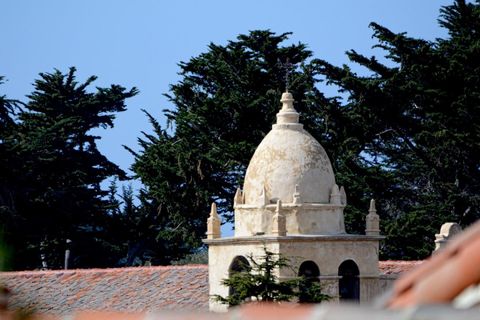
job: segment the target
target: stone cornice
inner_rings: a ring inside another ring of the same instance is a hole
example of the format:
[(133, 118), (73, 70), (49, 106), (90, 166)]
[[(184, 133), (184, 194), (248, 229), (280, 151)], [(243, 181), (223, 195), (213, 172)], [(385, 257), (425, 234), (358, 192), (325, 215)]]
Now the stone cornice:
[(336, 235), (298, 235), (276, 236), (266, 235), (242, 237), (229, 237), (213, 239), (203, 239), (202, 241), (206, 244), (210, 245), (237, 244), (258, 244), (267, 243), (302, 242), (378, 242), (384, 239), (384, 236), (370, 236), (364, 235), (342, 234)]
[[(300, 208), (308, 210), (322, 209), (327, 210), (344, 209), (345, 205), (332, 204), (328, 203), (301, 203), (297, 204), (293, 203), (282, 203), (282, 209), (298, 209)], [(260, 205), (238, 204), (233, 207), (236, 209), (266, 209), (274, 212), (277, 204), (270, 204), (262, 206)]]

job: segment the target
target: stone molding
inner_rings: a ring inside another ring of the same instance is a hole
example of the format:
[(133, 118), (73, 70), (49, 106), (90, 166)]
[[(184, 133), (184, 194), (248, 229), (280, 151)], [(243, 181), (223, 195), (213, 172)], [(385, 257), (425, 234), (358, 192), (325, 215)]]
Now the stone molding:
[(203, 242), (209, 245), (237, 244), (256, 243), (260, 244), (265, 243), (295, 242), (331, 242), (354, 241), (358, 243), (363, 241), (366, 242), (377, 242), (384, 239), (384, 236), (370, 236), (364, 235), (342, 234), (337, 235), (298, 235), (276, 236), (259, 236), (237, 237), (229, 237), (213, 239), (204, 239)]
[[(287, 209), (296, 209), (301, 208), (307, 210), (314, 210), (318, 209), (327, 210), (334, 210), (341, 209), (343, 210), (346, 206), (342, 204), (320, 203), (282, 203), (282, 208)], [(276, 208), (276, 204), (270, 204), (265, 205), (245, 204), (238, 204), (233, 208), (246, 209), (266, 209), (274, 212)]]

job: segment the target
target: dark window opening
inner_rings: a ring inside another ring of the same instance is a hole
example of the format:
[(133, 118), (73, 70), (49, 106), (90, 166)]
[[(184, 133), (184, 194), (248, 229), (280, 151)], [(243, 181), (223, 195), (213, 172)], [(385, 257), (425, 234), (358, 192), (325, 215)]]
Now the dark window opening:
[(360, 287), (359, 270), (357, 264), (352, 260), (346, 260), (339, 266), (338, 273), (340, 277), (339, 282), (339, 291), (340, 301), (354, 301), (358, 302), (360, 299)]
[(299, 286), (300, 295), (299, 296), (299, 302), (304, 303), (309, 303), (316, 302), (313, 297), (317, 295), (320, 289), (320, 271), (316, 263), (312, 261), (305, 261), (300, 265), (298, 275), (303, 278)]
[[(241, 256), (236, 256), (238, 257), (235, 257), (230, 265), (229, 270), (229, 277), (236, 273), (242, 272), (246, 272), (250, 270), (250, 265), (248, 261), (245, 257)], [(233, 295), (235, 293), (234, 288), (230, 287), (229, 288), (229, 295)]]

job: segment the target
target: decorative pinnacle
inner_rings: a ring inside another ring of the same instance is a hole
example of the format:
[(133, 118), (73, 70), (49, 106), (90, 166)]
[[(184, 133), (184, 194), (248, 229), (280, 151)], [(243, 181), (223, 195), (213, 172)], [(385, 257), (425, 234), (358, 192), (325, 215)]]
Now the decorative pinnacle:
[(380, 234), (379, 217), (376, 212), (375, 204), (375, 200), (373, 198), (370, 202), (370, 204), (369, 213), (366, 218), (366, 227), (365, 231), (366, 235), (378, 236)]
[(299, 190), (299, 186), (297, 183), (295, 186), (295, 190), (293, 196), (293, 203), (296, 204), (300, 204), (301, 202), (301, 196)]
[(375, 200), (373, 199), (371, 199), (370, 204), (369, 213), (376, 213), (376, 209)]
[(340, 189), (340, 197), (342, 205), (347, 205), (347, 197), (344, 186), (343, 185)]
[(275, 213), (278, 215), (282, 214), (281, 213), (282, 204), (281, 200), (277, 200)]
[(277, 115), (277, 124), (298, 124), (299, 122), (299, 115), (298, 113), (293, 106), (294, 99), (293, 98), (292, 94), (288, 92), (284, 92), (286, 93), (283, 93), (280, 102), (282, 103), (282, 107), (278, 114)]
[(285, 216), (281, 213), (282, 205), (282, 204), (281, 200), (277, 200), (277, 203), (275, 213), (273, 217), (272, 218), (272, 235), (277, 236), (286, 236), (287, 231), (286, 228), (286, 220)]
[(267, 191), (264, 184), (262, 191), (261, 196), (260, 194), (259, 201), (260, 205), (264, 206), (269, 204), (269, 199), (267, 197)]
[(217, 207), (215, 202), (213, 202), (211, 206), (210, 216), (207, 220), (207, 229), (206, 236), (207, 234), (207, 239), (213, 239), (221, 237), (220, 224), (220, 219), (217, 212)]
[(293, 98), (292, 94), (287, 91), (288, 92), (283, 93), (280, 101), (282, 104), (282, 108), (280, 112), (296, 112), (296, 111), (293, 106), (294, 99)]
[(218, 218), (217, 207), (215, 202), (213, 202), (211, 206), (210, 218), (211, 217)]
[(243, 204), (243, 196), (242, 192), (240, 188), (237, 188), (234, 198), (234, 206), (238, 205)]
[(338, 185), (336, 184), (334, 184), (332, 188), (332, 190), (330, 196), (330, 202), (331, 204), (340, 205), (341, 203), (341, 197)]

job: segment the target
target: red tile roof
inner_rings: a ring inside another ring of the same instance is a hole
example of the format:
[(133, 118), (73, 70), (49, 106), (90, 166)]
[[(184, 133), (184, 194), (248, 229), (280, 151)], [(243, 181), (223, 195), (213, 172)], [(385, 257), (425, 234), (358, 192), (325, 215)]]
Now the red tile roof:
[[(189, 310), (208, 310), (208, 265), (189, 265), (185, 266), (164, 266), (106, 269), (89, 269), (69, 270), (6, 272), (0, 273), (0, 283), (10, 289), (9, 309), (25, 308), (35, 310), (42, 313), (65, 314), (80, 310), (98, 311), (137, 312), (153, 311), (162, 309)], [(379, 266), (381, 274), (394, 276), (410, 270), (422, 261), (380, 261)]]
[(69, 313), (75, 310), (103, 310), (127, 312), (134, 312), (151, 311), (163, 309), (183, 309), (208, 310), (208, 269), (206, 265), (141, 267), (131, 268), (100, 269), (6, 272), (0, 273), (0, 283), (11, 290), (9, 301), (9, 309), (25, 308), (35, 310), (42, 313), (62, 314)]
[(380, 274), (387, 275), (398, 275), (402, 273), (407, 272), (411, 270), (422, 263), (423, 262), (422, 260), (418, 261), (410, 261), (392, 260), (388, 260), (386, 261), (379, 261), (379, 266)]
[[(428, 305), (448, 303), (454, 299), (467, 288), (472, 285), (478, 285), (480, 281), (480, 221), (478, 221), (457, 236), (446, 246), (433, 255), (420, 266), (413, 271), (401, 276), (399, 280), (394, 283), (392, 293), (384, 305), (390, 308), (402, 308), (411, 307), (417, 305)], [(473, 293), (469, 299), (464, 297), (463, 303), (471, 306), (477, 304), (480, 297), (477, 292), (477, 297)]]

